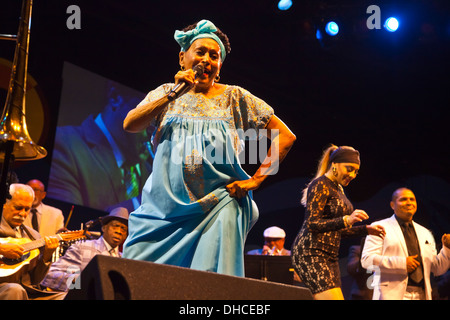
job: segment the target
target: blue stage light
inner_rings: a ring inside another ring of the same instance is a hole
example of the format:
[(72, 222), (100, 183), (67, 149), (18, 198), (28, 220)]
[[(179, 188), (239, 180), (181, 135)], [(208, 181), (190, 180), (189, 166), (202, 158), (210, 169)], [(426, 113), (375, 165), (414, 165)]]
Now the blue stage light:
[(384, 26), (385, 29), (390, 32), (395, 32), (399, 27), (399, 21), (394, 17), (388, 17), (390, 18), (386, 19)]
[(278, 8), (281, 10), (288, 10), (292, 5), (292, 1), (290, 0), (280, 0), (278, 4)]
[(320, 30), (318, 28), (316, 31), (316, 39), (321, 40), (322, 40), (323, 36), (322, 38), (322, 34)]
[(281, 10), (286, 10), (290, 9), (290, 8), (292, 5), (292, 1), (290, 0), (280, 0), (278, 4), (278, 8)]
[(328, 35), (333, 36), (337, 35), (339, 31), (339, 27), (336, 22), (332, 21), (330, 22), (328, 22), (325, 27), (325, 31), (326, 31)]

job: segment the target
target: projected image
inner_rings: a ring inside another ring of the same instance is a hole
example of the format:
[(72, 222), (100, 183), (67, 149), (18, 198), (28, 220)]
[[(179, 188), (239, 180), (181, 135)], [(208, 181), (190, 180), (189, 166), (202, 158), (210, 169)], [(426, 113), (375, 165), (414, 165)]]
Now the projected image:
[(140, 102), (145, 95), (137, 91), (66, 62), (63, 71), (63, 86), (48, 187), (48, 197), (70, 203), (107, 211), (118, 206), (126, 207), (130, 212), (140, 205), (140, 192), (152, 169), (152, 152), (150, 144), (151, 129), (135, 134), (124, 132), (122, 124), (126, 114)]

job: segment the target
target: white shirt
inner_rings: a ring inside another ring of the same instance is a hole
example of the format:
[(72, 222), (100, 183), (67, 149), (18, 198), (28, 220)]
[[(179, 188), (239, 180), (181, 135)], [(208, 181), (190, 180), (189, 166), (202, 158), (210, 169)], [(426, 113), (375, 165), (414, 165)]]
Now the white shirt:
[[(43, 237), (55, 235), (60, 229), (64, 227), (64, 217), (62, 212), (60, 209), (41, 203), (36, 207), (37, 221), (38, 219), (39, 230), (37, 230)], [(32, 228), (32, 213), (30, 212), (24, 222), (24, 226), (25, 225)]]
[(103, 238), (102, 238), (107, 249), (110, 255), (114, 257), (120, 257), (119, 252), (118, 246), (114, 248)]

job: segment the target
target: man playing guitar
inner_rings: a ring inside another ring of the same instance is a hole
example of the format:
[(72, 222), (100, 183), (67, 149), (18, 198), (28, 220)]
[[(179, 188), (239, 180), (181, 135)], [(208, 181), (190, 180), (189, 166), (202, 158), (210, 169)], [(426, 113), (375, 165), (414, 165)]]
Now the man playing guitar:
[[(1, 239), (0, 246), (0, 253), (2, 261), (9, 259), (21, 259), (24, 255), (24, 244), (20, 244), (20, 238), (25, 243), (31, 240), (41, 239), (39, 233), (31, 228), (25, 226), (23, 223), (30, 211), (34, 198), (34, 193), (32, 188), (23, 184), (11, 184), (9, 191), (11, 196), (4, 205), (0, 227), (0, 238), (4, 238), (8, 237), (8, 239)], [(16, 276), (18, 281), (8, 282), (11, 278), (0, 279), (0, 299), (24, 299), (33, 298), (41, 292), (36, 286), (44, 277), (50, 267), (52, 254), (58, 246), (59, 240), (55, 237), (44, 237), (45, 243), (42, 250), (36, 250), (36, 259), (35, 259), (22, 268), (24, 272)], [(1, 268), (9, 264), (2, 262)], [(47, 292), (41, 294), (50, 298)]]

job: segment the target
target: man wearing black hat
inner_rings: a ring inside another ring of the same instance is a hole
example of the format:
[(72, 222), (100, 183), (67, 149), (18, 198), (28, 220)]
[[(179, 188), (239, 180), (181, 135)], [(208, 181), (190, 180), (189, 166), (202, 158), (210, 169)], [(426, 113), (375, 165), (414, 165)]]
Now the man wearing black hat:
[(127, 208), (119, 207), (112, 210), (109, 215), (102, 217), (102, 236), (95, 240), (81, 241), (74, 244), (69, 247), (64, 255), (57, 260), (50, 268), (49, 272), (41, 283), (42, 286), (46, 287), (50, 290), (66, 292), (70, 289), (76, 288), (80, 285), (77, 280), (82, 271), (94, 256), (98, 254), (115, 256), (116, 257), (121, 257), (119, 250), (120, 245), (122, 245), (126, 238), (128, 233), (128, 218), (129, 214)]

